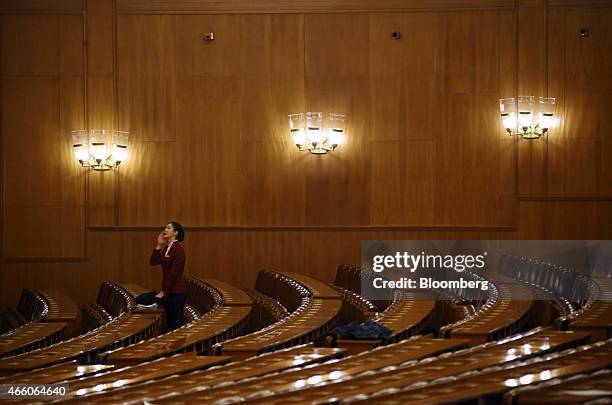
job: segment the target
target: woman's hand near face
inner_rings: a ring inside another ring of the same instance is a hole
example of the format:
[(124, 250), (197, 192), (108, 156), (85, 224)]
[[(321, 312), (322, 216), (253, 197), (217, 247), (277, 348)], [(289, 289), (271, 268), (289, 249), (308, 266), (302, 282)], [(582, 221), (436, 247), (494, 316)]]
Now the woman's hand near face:
[(167, 239), (163, 232), (161, 232), (158, 236), (157, 241), (157, 245), (156, 249), (159, 250), (160, 250), (165, 246), (167, 245)]

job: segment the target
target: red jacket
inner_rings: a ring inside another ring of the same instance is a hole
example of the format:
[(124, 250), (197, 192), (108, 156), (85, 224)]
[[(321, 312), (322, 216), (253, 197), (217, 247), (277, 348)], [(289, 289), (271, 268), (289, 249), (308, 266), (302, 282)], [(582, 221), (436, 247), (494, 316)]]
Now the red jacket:
[(150, 259), (150, 265), (162, 265), (163, 273), (162, 290), (165, 294), (178, 293), (186, 293), (184, 276), (183, 275), (185, 263), (185, 255), (183, 247), (177, 241), (172, 244), (172, 246), (166, 255), (167, 248), (165, 247), (160, 250), (154, 249)]

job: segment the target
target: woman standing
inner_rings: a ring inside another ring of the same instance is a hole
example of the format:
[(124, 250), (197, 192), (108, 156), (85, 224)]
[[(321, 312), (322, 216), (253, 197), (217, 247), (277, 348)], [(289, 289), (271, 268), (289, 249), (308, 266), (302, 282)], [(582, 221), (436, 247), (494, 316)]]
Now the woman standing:
[(164, 229), (158, 236), (157, 241), (157, 245), (153, 251), (150, 260), (150, 265), (157, 265), (161, 264), (163, 272), (162, 287), (156, 297), (163, 300), (165, 310), (168, 332), (178, 328), (182, 326), (184, 322), (184, 309), (186, 298), (185, 280), (183, 275), (185, 263), (185, 253), (183, 248), (178, 241), (183, 241), (185, 233), (181, 225), (177, 222), (169, 222)]

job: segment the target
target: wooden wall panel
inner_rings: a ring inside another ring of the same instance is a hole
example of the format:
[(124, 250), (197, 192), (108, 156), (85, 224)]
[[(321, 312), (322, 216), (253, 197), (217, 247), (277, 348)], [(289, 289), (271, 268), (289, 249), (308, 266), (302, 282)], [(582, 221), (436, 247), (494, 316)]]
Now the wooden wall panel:
[[(121, 175), (118, 185), (118, 224), (131, 226), (144, 225), (160, 225), (176, 215), (180, 200), (190, 200), (190, 195), (181, 195), (179, 181), (185, 175), (179, 169), (176, 140), (177, 98), (175, 43), (175, 20), (174, 16), (154, 17), (123, 16), (118, 20), (117, 76), (119, 127), (130, 132), (130, 157), (121, 168)], [(140, 173), (149, 173), (148, 182), (141, 181)], [(188, 122), (194, 120), (182, 116)]]
[[(87, 89), (87, 129), (118, 129), (117, 124), (115, 104), (115, 66), (114, 15), (113, 0), (86, 0), (87, 13), (86, 18), (87, 51), (86, 55), (87, 69), (86, 79)], [(92, 226), (111, 226), (116, 224), (116, 171), (101, 173), (88, 173), (88, 224)]]
[(120, 16), (117, 23), (117, 39), (118, 111), (121, 130), (130, 131), (130, 139), (136, 142), (161, 141), (176, 141), (176, 99), (177, 95), (176, 60), (175, 50), (176, 44), (175, 16), (154, 17)]
[(300, 15), (261, 15), (257, 16), (242, 16), (241, 21), (243, 40), (242, 61), (244, 65), (241, 89), (240, 143), (236, 145), (235, 153), (242, 151), (242, 163), (238, 174), (245, 173), (249, 178), (234, 182), (242, 184), (243, 224), (249, 226), (282, 225), (301, 225), (305, 223), (305, 180), (307, 156), (300, 155), (288, 134), (288, 114), (305, 111), (304, 90), (304, 17)]
[[(509, 97), (519, 95), (532, 95), (536, 97), (548, 95), (547, 76), (548, 61), (547, 48), (548, 44), (547, 37), (547, 29), (548, 10), (544, 0), (520, 1), (518, 11), (518, 94), (513, 91), (502, 97)], [(549, 136), (534, 142), (518, 140), (518, 172), (519, 196), (547, 196), (546, 171)], [(556, 94), (550, 94), (553, 98)]]
[[(244, 68), (241, 58), (244, 37), (240, 16), (222, 16), (215, 18), (208, 16), (177, 16), (176, 46), (177, 72), (180, 84), (177, 102), (177, 191), (183, 194), (180, 203), (180, 213), (196, 224), (211, 225), (237, 225), (241, 223), (243, 210), (243, 181), (241, 160), (244, 146), (241, 142), (243, 104), (241, 94), (241, 84)], [(203, 38), (206, 32), (215, 32), (215, 41), (205, 42)]]
[[(514, 223), (514, 189), (513, 152), (511, 139), (503, 135), (494, 119), (497, 100), (507, 87), (508, 77), (498, 72), (505, 63), (516, 64), (513, 56), (514, 42), (507, 39), (507, 33), (511, 31), (511, 11), (469, 13), (465, 12), (448, 13), (446, 25), (446, 62), (444, 72), (446, 76), (446, 101), (442, 116), (445, 121), (445, 129), (438, 137), (435, 193), (436, 203), (434, 210), (436, 217), (436, 225), (509, 225)], [(498, 62), (490, 64), (489, 59), (497, 58)], [(455, 209), (458, 203), (463, 210)]]
[(371, 119), (369, 81), (369, 16), (365, 14), (354, 14), (332, 15), (317, 14), (305, 16), (305, 103), (307, 111), (322, 111), (327, 118), (329, 113), (341, 113), (347, 115), (347, 142), (330, 156), (312, 156), (307, 160), (306, 179), (305, 217), (307, 225), (321, 225), (368, 224), (368, 208), (369, 164), (368, 141)]
[(3, 75), (40, 76), (57, 76), (59, 72), (59, 57), (58, 26), (59, 22), (57, 17), (52, 16), (8, 15), (3, 15), (3, 23), (2, 42), (3, 48), (2, 69)]
[(5, 192), (3, 205), (6, 213), (4, 233), (12, 236), (5, 239), (5, 257), (33, 256), (46, 257), (76, 257), (84, 255), (84, 174), (75, 168), (69, 138), (70, 130), (83, 124), (82, 16), (5, 16), (3, 20), (2, 54), (6, 56), (3, 60), (3, 103), (3, 159), (6, 172), (12, 174), (4, 178)]
[[(0, 305), (15, 305), (22, 287), (62, 289), (81, 304), (93, 301), (100, 283), (106, 280), (128, 281), (158, 289), (160, 270), (147, 265), (157, 232), (169, 218), (187, 225), (188, 275), (222, 279), (242, 287), (252, 287), (261, 268), (298, 271), (329, 282), (341, 262), (358, 263), (362, 239), (594, 239), (611, 237), (612, 151), (610, 100), (610, 7), (594, 0), (595, 7), (567, 7), (565, 0), (550, 1), (547, 9), (542, 0), (501, 1), (368, 2), (377, 12), (367, 13), (361, 0), (341, 4), (361, 12), (348, 13), (327, 1), (293, 2), (287, 15), (265, 2), (225, 2), (226, 14), (217, 15), (219, 2), (149, 2), (101, 0), (87, 0), (85, 15), (2, 15), (2, 140), (4, 176), (4, 247)], [(518, 92), (557, 95), (562, 123), (547, 139), (529, 142), (508, 137), (498, 123), (497, 99)], [(88, 172), (76, 165), (67, 138), (70, 130), (84, 127), (129, 129), (131, 157), (116, 172)], [(349, 142), (325, 157), (298, 152), (289, 138), (286, 119), (289, 112), (314, 111), (347, 113)], [(197, 7), (193, 15), (165, 13), (173, 7)], [(583, 25), (591, 28), (591, 36), (581, 39), (575, 32)], [(215, 32), (216, 40), (208, 43), (201, 38), (205, 32)], [(417, 13), (394, 11), (406, 7), (425, 7)], [(391, 31), (403, 32), (400, 41), (390, 39)], [(142, 15), (161, 5), (160, 15)]]
[(531, 201), (521, 203), (519, 230), (519, 239), (590, 239), (595, 240), (612, 238), (612, 201), (564, 201)]
[[(551, 11), (549, 21), (549, 82), (559, 97), (558, 110), (562, 119), (560, 127), (549, 138), (549, 168), (548, 185), (551, 195), (562, 196), (611, 196), (610, 180), (611, 158), (606, 144), (611, 140), (610, 95), (612, 88), (612, 79), (609, 73), (611, 65), (612, 37), (611, 33), (612, 8), (585, 8), (562, 8)], [(578, 34), (581, 28), (590, 29), (590, 35), (583, 37)]]
[(251, 0), (226, 0), (222, 2), (214, 0), (171, 0), (118, 0), (118, 8), (120, 13), (154, 14), (165, 13), (175, 14), (182, 13), (192, 14), (239, 13), (297, 13), (308, 12), (321, 13), (358, 11), (413, 10), (448, 8), (455, 9), (485, 7), (489, 8), (513, 6), (513, 0), (375, 0), (344, 0), (340, 2), (332, 0), (300, 0), (279, 2), (271, 0), (259, 0), (255, 2)]
[(51, 1), (47, 0), (3, 0), (0, 3), (0, 12), (5, 13), (44, 14), (49, 13), (66, 14), (81, 13), (84, 9), (84, 0), (55, 0)]

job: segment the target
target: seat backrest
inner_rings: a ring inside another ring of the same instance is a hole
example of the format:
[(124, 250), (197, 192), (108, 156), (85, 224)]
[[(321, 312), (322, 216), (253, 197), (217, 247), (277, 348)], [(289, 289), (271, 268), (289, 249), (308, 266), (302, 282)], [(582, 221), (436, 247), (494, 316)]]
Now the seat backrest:
[(22, 290), (22, 291), (17, 309), (28, 322), (37, 322), (42, 320), (48, 313), (48, 305), (42, 295), (33, 290), (27, 289)]

